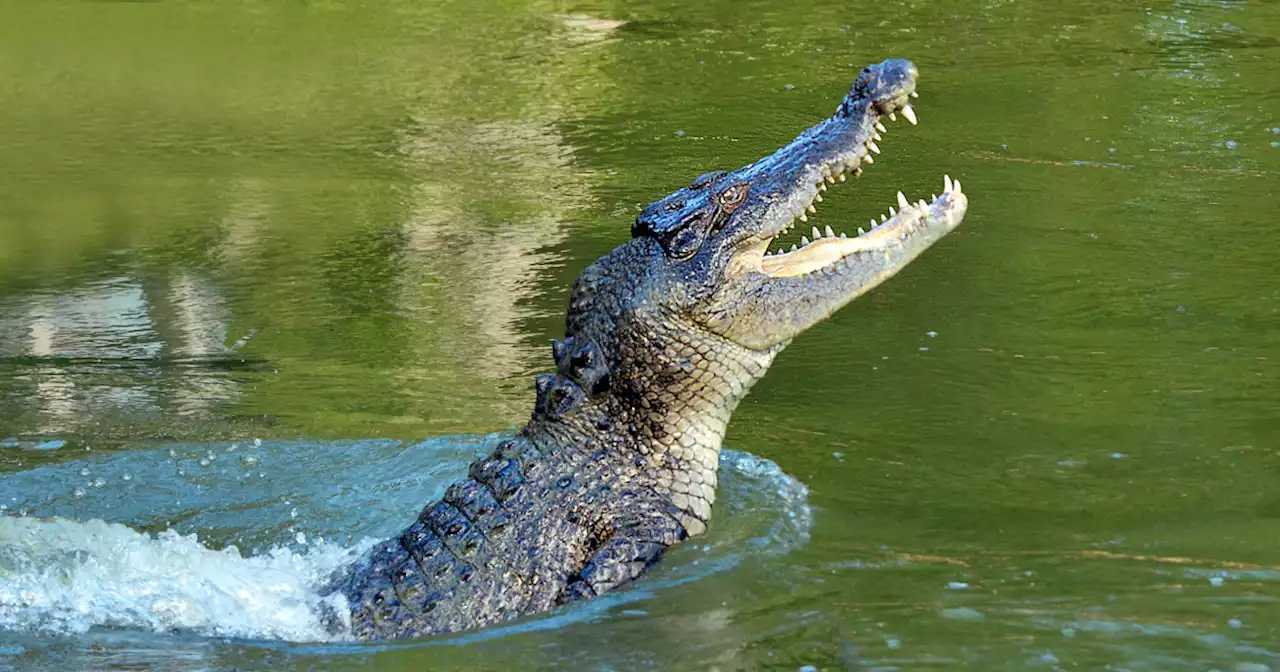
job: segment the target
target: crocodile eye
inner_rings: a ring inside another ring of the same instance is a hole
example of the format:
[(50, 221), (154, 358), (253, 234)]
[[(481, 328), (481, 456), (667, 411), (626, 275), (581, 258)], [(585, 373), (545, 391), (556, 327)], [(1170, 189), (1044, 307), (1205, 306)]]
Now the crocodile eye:
[(749, 190), (749, 185), (745, 183), (740, 183), (732, 186), (722, 192), (719, 198), (719, 205), (730, 212), (740, 206), (745, 200)]

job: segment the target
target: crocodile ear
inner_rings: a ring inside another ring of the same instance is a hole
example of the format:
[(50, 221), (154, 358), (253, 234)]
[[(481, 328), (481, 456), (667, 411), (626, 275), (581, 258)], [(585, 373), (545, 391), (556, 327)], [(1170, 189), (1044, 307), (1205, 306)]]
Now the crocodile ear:
[(695, 253), (705, 241), (708, 232), (706, 226), (696, 225), (687, 225), (675, 231), (670, 235), (661, 240), (669, 256), (678, 259), (685, 259)]

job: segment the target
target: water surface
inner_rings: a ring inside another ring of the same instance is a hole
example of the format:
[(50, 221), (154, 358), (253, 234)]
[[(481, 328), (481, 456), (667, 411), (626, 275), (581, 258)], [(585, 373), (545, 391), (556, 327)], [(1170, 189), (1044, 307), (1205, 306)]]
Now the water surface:
[[(1280, 461), (1280, 301), (1273, 191), (1280, 163), (1280, 4), (1253, 2), (774, 2), (276, 3), (230, 0), (217, 3), (6, 3), (0, 13), (0, 255), (0, 503), (10, 515), (57, 516), (58, 524), (125, 523), (100, 534), (159, 553), (226, 553), (300, 577), (402, 523), (465, 463), (480, 438), (524, 422), (576, 273), (623, 240), (641, 207), (709, 169), (732, 168), (766, 154), (833, 109), (861, 65), (899, 55), (921, 66), (920, 126), (893, 125), (874, 168), (829, 196), (817, 221), (848, 230), (892, 205), (897, 189), (916, 199), (938, 189), (943, 172), (962, 178), (972, 203), (965, 225), (897, 277), (792, 344), (736, 414), (726, 445), (772, 462), (808, 489), (807, 501), (764, 510), (813, 512), (807, 536), (767, 557), (701, 570), (693, 547), (666, 563), (685, 583), (642, 582), (616, 602), (481, 635), (400, 647), (299, 644), (296, 631), (227, 631), (136, 623), (12, 625), (1, 634), (0, 666), (317, 666), (398, 668), (576, 664), (590, 669), (685, 668), (1280, 670)], [(750, 557), (750, 539), (775, 539), (733, 513), (799, 485), (783, 478), (722, 492), (717, 521), (721, 557)], [(242, 452), (257, 438), (278, 461), (248, 490)], [(57, 541), (58, 531), (10, 519), (4, 530)], [(330, 499), (388, 506), (364, 512), (325, 505)], [(7, 571), (0, 585), (10, 589), (34, 574)]]

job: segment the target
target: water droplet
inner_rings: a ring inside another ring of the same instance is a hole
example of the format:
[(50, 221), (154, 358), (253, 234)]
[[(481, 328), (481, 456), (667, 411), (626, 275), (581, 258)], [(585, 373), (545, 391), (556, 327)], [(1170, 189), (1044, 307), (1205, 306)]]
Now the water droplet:
[(945, 608), (940, 610), (939, 614), (944, 618), (952, 620), (969, 621), (977, 621), (984, 620), (985, 616), (980, 612), (974, 609), (966, 607), (957, 607), (955, 608)]

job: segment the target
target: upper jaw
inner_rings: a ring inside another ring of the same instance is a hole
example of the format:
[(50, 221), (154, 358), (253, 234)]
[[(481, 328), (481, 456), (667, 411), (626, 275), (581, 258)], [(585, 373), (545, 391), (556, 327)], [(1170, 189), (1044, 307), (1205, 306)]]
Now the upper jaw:
[(916, 96), (917, 69), (909, 60), (891, 59), (866, 68), (861, 72), (833, 116), (806, 130), (785, 147), (740, 171), (742, 179), (761, 182), (771, 201), (757, 233), (757, 238), (770, 239), (789, 231), (796, 219), (807, 221), (807, 212), (814, 212), (813, 202), (821, 200), (827, 185), (845, 181), (849, 175), (861, 176), (864, 164), (873, 164), (886, 128), (882, 120), (885, 116), (895, 122), (899, 114), (913, 125), (918, 121), (909, 100)]

